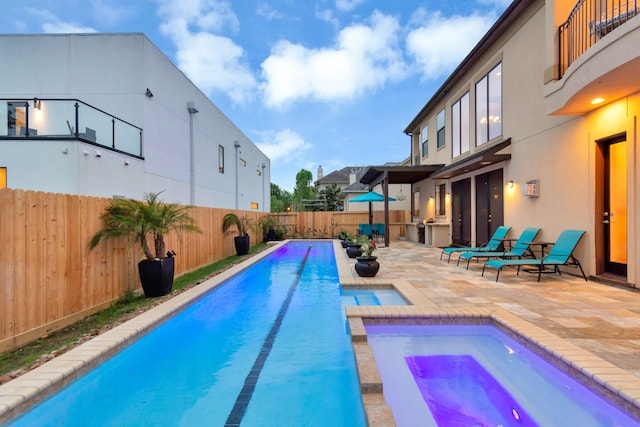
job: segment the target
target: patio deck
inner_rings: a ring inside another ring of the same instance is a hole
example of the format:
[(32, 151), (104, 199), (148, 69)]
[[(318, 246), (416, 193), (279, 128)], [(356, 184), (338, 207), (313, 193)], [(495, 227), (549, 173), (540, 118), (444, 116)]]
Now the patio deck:
[(537, 275), (524, 273), (517, 276), (515, 270), (505, 269), (496, 283), (494, 270), (481, 276), (483, 262), (471, 263), (468, 271), (453, 261), (449, 264), (439, 259), (441, 250), (406, 241), (394, 241), (391, 246), (375, 251), (382, 268), (374, 279), (359, 278), (353, 268), (354, 261), (337, 252), (337, 259), (341, 284), (392, 284), (413, 301), (414, 306), (372, 307), (347, 307), (363, 388), (369, 419), (376, 426), (394, 425), (379, 393), (382, 389), (370, 349), (366, 344), (366, 335), (361, 318), (378, 317), (404, 319), (415, 317), (448, 318), (473, 318), (488, 317), (517, 331), (550, 353), (560, 357), (595, 382), (599, 388), (606, 388), (637, 416), (640, 405), (640, 290), (621, 288), (584, 279), (570, 274), (544, 276), (537, 282)]

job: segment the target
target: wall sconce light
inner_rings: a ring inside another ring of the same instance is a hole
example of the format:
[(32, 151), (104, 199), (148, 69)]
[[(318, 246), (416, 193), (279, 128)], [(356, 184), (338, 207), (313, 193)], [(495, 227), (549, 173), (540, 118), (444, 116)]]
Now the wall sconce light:
[(34, 108), (38, 110), (42, 109), (41, 108), (41, 100), (37, 98), (34, 98)]
[(85, 150), (83, 153), (83, 154), (85, 157), (89, 155), (89, 152)]
[(149, 98), (152, 98), (154, 96), (152, 92), (151, 92), (149, 88), (147, 88), (146, 91), (145, 95)]
[(95, 155), (96, 158), (101, 158), (102, 156), (100, 152), (101, 151), (96, 150)]
[(62, 153), (66, 155), (67, 153), (68, 155), (68, 148), (64, 148), (62, 151)]
[(128, 166), (129, 164), (128, 160), (125, 160), (124, 163), (125, 166)]
[(508, 181), (507, 182), (508, 186), (511, 190), (514, 186), (514, 181), (510, 180)]

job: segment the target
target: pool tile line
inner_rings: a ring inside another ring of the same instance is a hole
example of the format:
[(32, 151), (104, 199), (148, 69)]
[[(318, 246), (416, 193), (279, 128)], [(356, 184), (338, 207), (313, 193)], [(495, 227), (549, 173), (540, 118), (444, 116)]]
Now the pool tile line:
[(289, 307), (300, 280), (311, 251), (312, 247), (309, 246), (293, 281), (266, 338), (265, 339), (258, 355), (244, 382), (244, 384), (225, 423), (225, 427), (239, 427), (245, 414), (254, 392), (260, 375), (268, 357), (270, 355), (273, 345)]

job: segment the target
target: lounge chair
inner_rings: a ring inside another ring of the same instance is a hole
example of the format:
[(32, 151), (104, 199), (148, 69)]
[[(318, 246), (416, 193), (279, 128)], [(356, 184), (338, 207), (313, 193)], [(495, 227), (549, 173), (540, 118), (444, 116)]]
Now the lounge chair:
[[(488, 260), (484, 265), (482, 273), (483, 277), (486, 268), (491, 268), (497, 270), (496, 282), (498, 280), (501, 269), (505, 266), (517, 266), (518, 275), (521, 267), (536, 267), (532, 272), (538, 272), (538, 283), (543, 272), (553, 272), (561, 274), (559, 266), (570, 266), (579, 268), (583, 278), (587, 281), (586, 276), (578, 260), (573, 256), (573, 252), (585, 231), (581, 230), (565, 230), (560, 235), (547, 255), (540, 259), (496, 259)], [(548, 271), (547, 267), (554, 267)]]
[(467, 270), (468, 270), (470, 262), (473, 258), (479, 259), (480, 258), (517, 258), (519, 259), (523, 257), (528, 253), (534, 258), (536, 257), (530, 249), (530, 244), (535, 239), (541, 228), (526, 228), (509, 251), (502, 251), (488, 252), (484, 251), (466, 252), (461, 253), (458, 259), (457, 264), (458, 266), (461, 259), (466, 260), (467, 262)]
[(448, 255), (448, 264), (450, 261), (451, 255), (454, 253), (470, 252), (481, 251), (497, 251), (511, 228), (510, 226), (499, 226), (494, 233), (489, 242), (483, 246), (475, 247), (448, 247), (443, 249), (440, 256), (440, 260), (442, 260), (443, 253)]
[(371, 240), (373, 237), (373, 232), (372, 225), (370, 224), (359, 224), (358, 226), (358, 230), (357, 234), (360, 235), (367, 235)]
[(377, 241), (378, 240), (383, 239), (385, 234), (385, 224), (381, 223), (374, 223), (372, 227), (373, 239)]

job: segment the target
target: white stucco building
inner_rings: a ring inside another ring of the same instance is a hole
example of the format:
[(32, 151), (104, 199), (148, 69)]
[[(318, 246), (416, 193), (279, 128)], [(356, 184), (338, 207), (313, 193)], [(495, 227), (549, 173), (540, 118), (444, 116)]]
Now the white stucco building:
[(0, 187), (103, 197), (119, 196), (141, 198), (144, 193), (164, 191), (162, 200), (195, 205), (245, 210), (270, 211), (270, 161), (237, 126), (230, 121), (143, 33), (121, 34), (49, 34), (0, 36), (0, 56), (11, 59), (0, 68), (0, 115), (6, 119), (0, 120)]

